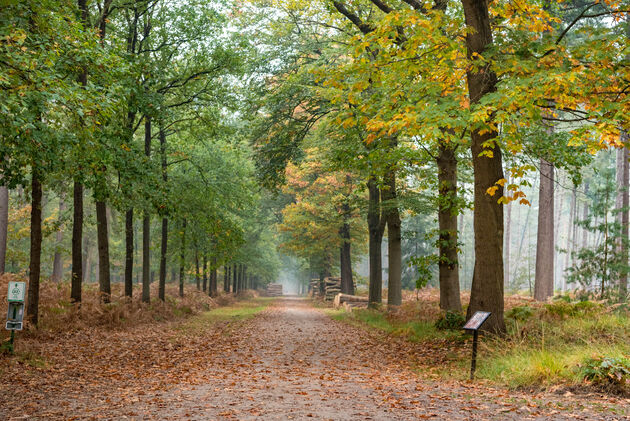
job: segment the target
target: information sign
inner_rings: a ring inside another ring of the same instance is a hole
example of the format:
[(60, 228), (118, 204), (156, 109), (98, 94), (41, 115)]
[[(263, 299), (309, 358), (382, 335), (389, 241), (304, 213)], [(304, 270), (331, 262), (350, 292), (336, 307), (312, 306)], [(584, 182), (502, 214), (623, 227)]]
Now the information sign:
[(26, 282), (15, 282), (11, 281), (13, 282), (9, 282), (8, 291), (8, 302), (24, 302), (26, 287)]
[(471, 370), (470, 379), (473, 380), (476, 367), (477, 349), (479, 329), (488, 318), (491, 314), (491, 312), (477, 311), (466, 323), (463, 328), (464, 330), (468, 330), (473, 332), (473, 344), (471, 366)]
[(466, 322), (463, 328), (465, 330), (473, 330), (475, 331), (479, 329), (488, 318), (491, 314), (490, 312), (478, 311)]

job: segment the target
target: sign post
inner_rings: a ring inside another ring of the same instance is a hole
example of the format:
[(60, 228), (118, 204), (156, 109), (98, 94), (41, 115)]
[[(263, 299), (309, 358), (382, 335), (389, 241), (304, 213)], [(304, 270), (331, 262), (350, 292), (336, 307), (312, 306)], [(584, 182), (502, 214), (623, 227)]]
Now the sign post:
[(462, 329), (473, 332), (473, 344), (471, 366), (471, 370), (470, 379), (473, 380), (476, 367), (477, 350), (478, 340), (478, 334), (479, 330), (483, 324), (488, 318), (492, 314), (489, 312), (477, 311), (466, 323)]
[(5, 327), (6, 329), (11, 331), (11, 336), (9, 346), (9, 351), (13, 354), (13, 348), (15, 333), (16, 330), (22, 330), (23, 326), (24, 306), (24, 302), (26, 287), (26, 282), (12, 282), (9, 283), (7, 300), (8, 298), (8, 308), (7, 319)]

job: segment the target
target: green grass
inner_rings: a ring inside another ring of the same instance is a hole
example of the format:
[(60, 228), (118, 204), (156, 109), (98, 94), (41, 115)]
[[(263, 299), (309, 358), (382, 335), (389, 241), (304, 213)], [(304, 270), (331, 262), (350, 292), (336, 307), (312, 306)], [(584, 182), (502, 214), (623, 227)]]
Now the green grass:
[(420, 342), (428, 340), (441, 339), (459, 340), (463, 337), (462, 333), (457, 331), (443, 330), (439, 330), (431, 322), (420, 320), (413, 321), (399, 322), (392, 318), (388, 317), (387, 313), (383, 311), (370, 309), (357, 309), (350, 313), (345, 312), (342, 310), (329, 310), (325, 312), (334, 319), (344, 321), (360, 327), (375, 329), (397, 336), (402, 336), (412, 342)]
[[(481, 335), (476, 378), (514, 388), (545, 388), (558, 385), (572, 387), (584, 384), (583, 366), (590, 357), (599, 356), (619, 359), (630, 356), (630, 315), (627, 311), (613, 312), (603, 305), (589, 302), (573, 303), (562, 302), (533, 307), (521, 306), (506, 312), (507, 335), (501, 336)], [(366, 329), (374, 329), (388, 334), (401, 336), (412, 342), (429, 344), (436, 341), (448, 341), (449, 345), (444, 347), (449, 363), (430, 370), (444, 377), (465, 379), (469, 377), (471, 337), (458, 330), (437, 330), (434, 320), (413, 320), (415, 315), (392, 316), (381, 310), (356, 310), (351, 313), (335, 310), (326, 310), (331, 317)]]
[(250, 319), (265, 309), (272, 303), (274, 299), (269, 297), (261, 297), (254, 299), (239, 301), (229, 306), (220, 307), (197, 315), (188, 320), (180, 326), (180, 329), (187, 332), (202, 332), (218, 323), (222, 323), (226, 325), (226, 334), (229, 334), (234, 324)]

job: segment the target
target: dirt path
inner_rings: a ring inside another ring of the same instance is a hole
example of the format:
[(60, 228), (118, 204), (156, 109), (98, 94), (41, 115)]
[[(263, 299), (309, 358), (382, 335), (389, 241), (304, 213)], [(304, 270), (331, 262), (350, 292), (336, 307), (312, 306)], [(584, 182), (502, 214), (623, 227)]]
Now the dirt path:
[(65, 419), (202, 420), (416, 420), (420, 419), (465, 420), (582, 419), (629, 420), (630, 401), (592, 397), (551, 395), (534, 396), (485, 387), (478, 384), (432, 382), (412, 369), (408, 344), (402, 344), (331, 319), (304, 300), (282, 299), (252, 319), (226, 329), (224, 325), (186, 334), (171, 325), (151, 326), (138, 331), (85, 332), (63, 338), (54, 338), (39, 351), (47, 363), (42, 367), (24, 371), (15, 360), (4, 369), (0, 383), (0, 419), (26, 419), (49, 420)]
[[(303, 419), (346, 420), (492, 419), (629, 419), (628, 415), (606, 413), (600, 403), (584, 408), (579, 400), (556, 396), (557, 403), (547, 397), (539, 400), (473, 385), (454, 384), (440, 385), (426, 381), (401, 363), (399, 351), (360, 330), (332, 320), (301, 299), (284, 299), (240, 330), (230, 346), (213, 355), (207, 367), (211, 379), (208, 383), (189, 387), (183, 385), (168, 392), (145, 396), (135, 409), (139, 416), (149, 418), (269, 420)], [(213, 353), (211, 343), (208, 352)]]

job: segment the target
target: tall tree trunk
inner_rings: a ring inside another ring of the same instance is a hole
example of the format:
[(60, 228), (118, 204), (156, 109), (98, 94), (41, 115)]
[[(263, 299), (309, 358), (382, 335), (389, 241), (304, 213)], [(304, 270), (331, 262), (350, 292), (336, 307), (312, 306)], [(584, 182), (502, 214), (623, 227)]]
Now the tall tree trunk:
[(224, 273), (223, 288), (224, 292), (229, 293), (230, 291), (230, 266), (228, 265), (224, 265)]
[[(584, 188), (584, 193), (585, 199), (583, 205), (582, 220), (585, 224), (588, 218), (589, 206), (589, 199), (588, 195), (589, 189), (589, 182), (586, 182)], [(583, 249), (587, 248), (588, 244), (588, 237), (589, 231), (585, 226), (582, 231), (583, 236), (582, 237), (582, 241), (581, 248)]]
[(566, 252), (563, 270), (562, 284), (562, 288), (563, 292), (566, 291), (566, 273), (564, 273), (569, 266), (570, 258), (574, 250), (575, 239), (576, 231), (575, 225), (577, 194), (577, 189), (574, 184), (572, 191), (569, 213), (569, 219), (567, 227)]
[(7, 242), (8, 236), (8, 220), (9, 198), (8, 189), (5, 185), (0, 185), (0, 275), (5, 273), (6, 261)]
[(216, 297), (218, 294), (218, 285), (217, 287), (218, 282), (217, 265), (217, 257), (213, 255), (212, 262), (209, 289), (209, 295), (212, 297)]
[(32, 179), (31, 185), (32, 189), (31, 208), (30, 247), (29, 280), (27, 307), (27, 320), (35, 327), (38, 323), (39, 290), (41, 263), (42, 229), (42, 187), (39, 172), (35, 164), (32, 167)]
[[(143, 275), (142, 280), (142, 302), (150, 303), (150, 220), (150, 214), (148, 210), (145, 210), (143, 220), (143, 256), (142, 271)], [(145, 156), (150, 159), (151, 153), (151, 137), (152, 135), (151, 120), (150, 116), (145, 115)]]
[(56, 233), (55, 244), (55, 251), (53, 261), (53, 269), (52, 273), (51, 278), (54, 282), (60, 282), (63, 276), (63, 260), (62, 256), (61, 251), (63, 240), (63, 230), (61, 226), (62, 216), (66, 209), (66, 204), (64, 198), (60, 196), (59, 203), (59, 214), (58, 219), (59, 227)]
[(127, 209), (125, 220), (125, 269), (124, 282), (125, 296), (131, 298), (133, 293), (133, 278), (134, 244), (134, 229), (133, 216), (134, 212), (133, 208)]
[[(511, 236), (512, 214), (512, 203), (508, 202), (506, 206), (505, 237), (504, 254), (504, 287), (509, 287), (510, 281), (510, 254)], [(510, 181), (508, 175), (506, 175), (506, 185), (509, 185)]]
[(202, 288), (203, 292), (207, 292), (208, 282), (208, 274), (207, 269), (208, 271), (207, 262), (207, 257), (205, 253), (203, 255), (203, 266), (202, 264), (203, 273)]
[(395, 171), (392, 167), (385, 176), (386, 187), (382, 193), (383, 202), (386, 209), (385, 213), (387, 222), (388, 242), (388, 307), (400, 306), (402, 303), (402, 257), (401, 234), (401, 222), (397, 200), (396, 179)]
[(82, 278), (81, 282), (87, 282), (91, 280), (92, 261), (90, 253), (91, 252), (90, 241), (89, 235), (83, 236), (82, 253)]
[[(160, 265), (159, 284), (158, 291), (159, 299), (163, 301), (165, 300), (166, 267), (168, 244), (168, 219), (165, 213), (162, 217), (161, 238)], [(160, 150), (162, 177), (165, 186), (167, 186), (168, 178), (166, 148), (166, 135), (161, 123), (159, 127)]]
[(459, 312), (462, 310), (460, 294), (459, 275), (458, 249), (457, 200), (457, 162), (454, 149), (448, 145), (440, 143), (439, 148), (439, 154), (437, 158), (439, 202), (438, 211), (439, 237), (439, 274), (440, 296), (440, 309)]
[(195, 247), (195, 277), (196, 287), (199, 292), (201, 289), (200, 264), (199, 266), (199, 255), (198, 250), (196, 244)]
[(84, 214), (83, 197), (83, 184), (75, 179), (73, 187), (73, 220), (72, 243), (72, 260), (71, 283), (71, 302), (80, 303), (82, 299), (82, 283), (85, 275), (83, 269), (84, 265), (83, 260), (83, 218)]
[(184, 296), (184, 272), (185, 260), (186, 238), (186, 228), (187, 222), (185, 218), (182, 223), (182, 234), (181, 241), (180, 258), (179, 281), (179, 296), (182, 297)]
[[(491, 157), (481, 154), (489, 149), (483, 145), (492, 144), (498, 135), (496, 130), (475, 128), (471, 134), (471, 146), (474, 176), (474, 214), (475, 260), (470, 302), (466, 316), (470, 317), (477, 311), (488, 311), (493, 314), (484, 325), (484, 329), (495, 332), (505, 332), (503, 292), (503, 205), (496, 200), (503, 195), (503, 187), (495, 183), (503, 178), (502, 157), (499, 145), (494, 143)], [(482, 56), (487, 48), (492, 45), (492, 35), (487, 0), (462, 0), (466, 24), (469, 29), (466, 36), (467, 58), (472, 61), (479, 61), (476, 56)], [(487, 63), (480, 66), (469, 66), (467, 73), (468, 88), (471, 107), (480, 102), (483, 96), (496, 90), (497, 76)], [(487, 190), (494, 186), (499, 187), (493, 196), (488, 195)]]
[(625, 131), (622, 131), (620, 140), (625, 145), (617, 151), (618, 160), (617, 173), (617, 184), (619, 188), (617, 199), (617, 208), (620, 210), (617, 216), (620, 227), (619, 253), (621, 257), (621, 267), (619, 280), (618, 284), (619, 288), (619, 297), (620, 301), (625, 301), (627, 297), (628, 287), (628, 267), (629, 213), (629, 172), (629, 152), (628, 148), (629, 136)]
[(368, 183), (368, 187), (369, 197), (367, 218), (369, 233), (369, 303), (370, 307), (378, 306), (382, 301), (382, 265), (381, 246), (384, 228), (383, 218), (381, 216), (380, 191), (377, 185), (377, 182), (374, 176), (370, 176)]
[(539, 205), (538, 218), (535, 279), (534, 290), (534, 298), (538, 301), (546, 301), (548, 297), (552, 296), (554, 291), (554, 208), (554, 165), (541, 158), (540, 167)]
[(233, 279), (232, 286), (232, 293), (235, 294), (237, 293), (237, 272), (238, 272), (237, 268), (238, 268), (237, 264), (234, 264), (232, 270), (232, 275)]
[(342, 244), (340, 248), (340, 261), (341, 283), (341, 292), (350, 295), (354, 295), (354, 288), (352, 275), (351, 254), (350, 227), (348, 222), (345, 221), (339, 232), (342, 240)]
[(99, 277), (99, 289), (102, 302), (109, 303), (111, 295), (110, 274), (109, 257), (108, 226), (106, 204), (104, 201), (96, 200), (97, 232), (98, 249)]

